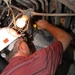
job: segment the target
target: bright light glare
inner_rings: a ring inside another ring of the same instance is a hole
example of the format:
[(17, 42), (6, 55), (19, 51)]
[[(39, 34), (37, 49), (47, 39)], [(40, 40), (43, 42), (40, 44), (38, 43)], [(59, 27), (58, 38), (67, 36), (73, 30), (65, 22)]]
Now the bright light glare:
[(17, 19), (16, 24), (19, 28), (23, 28), (25, 25), (26, 23), (22, 18), (18, 18), (20, 19)]

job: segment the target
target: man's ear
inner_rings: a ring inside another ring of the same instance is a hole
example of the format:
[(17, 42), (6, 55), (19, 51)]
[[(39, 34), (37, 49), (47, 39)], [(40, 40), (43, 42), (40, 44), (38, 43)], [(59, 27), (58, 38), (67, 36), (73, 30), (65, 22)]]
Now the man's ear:
[(20, 44), (18, 47), (18, 51), (22, 51), (23, 49), (23, 48)]
[(25, 52), (24, 48), (20, 45), (19, 44), (18, 49), (19, 51), (23, 53), (25, 53)]

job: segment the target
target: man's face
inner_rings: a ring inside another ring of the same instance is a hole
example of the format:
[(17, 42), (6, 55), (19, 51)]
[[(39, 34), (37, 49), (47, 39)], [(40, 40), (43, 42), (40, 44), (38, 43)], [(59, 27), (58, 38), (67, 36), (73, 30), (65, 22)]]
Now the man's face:
[(22, 51), (26, 56), (30, 55), (30, 51), (28, 46), (26, 42), (25, 42), (23, 38), (20, 38), (19, 41), (20, 41), (19, 46), (20, 51)]

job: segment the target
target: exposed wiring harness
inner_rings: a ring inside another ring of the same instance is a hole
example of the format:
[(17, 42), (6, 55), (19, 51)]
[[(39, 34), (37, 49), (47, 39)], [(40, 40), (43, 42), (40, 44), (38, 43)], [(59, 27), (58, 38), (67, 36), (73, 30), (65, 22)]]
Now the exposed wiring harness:
[[(15, 29), (16, 27), (16, 23), (15, 25), (16, 19), (17, 17), (23, 14), (29, 14), (26, 16), (32, 16), (30, 17), (35, 16), (55, 16), (53, 17), (58, 16), (75, 16), (75, 13), (38, 13), (34, 11), (32, 11), (34, 9), (30, 8), (27, 10), (23, 10), (19, 8), (8, 3), (8, 0), (4, 0), (4, 1), (7, 5), (6, 9), (7, 8), (9, 8), (9, 9), (11, 12), (12, 16), (12, 20), (10, 24), (8, 26), (10, 27), (13, 22)], [(16, 17), (14, 14), (13, 9), (17, 9), (16, 10), (20, 12), (18, 13)], [(3, 10), (1, 15), (4, 13), (5, 9)], [(32, 9), (32, 10), (28, 10), (31, 9)], [(33, 0), (33, 2), (34, 2), (34, 1)], [(42, 4), (43, 4), (43, 3), (42, 2)]]

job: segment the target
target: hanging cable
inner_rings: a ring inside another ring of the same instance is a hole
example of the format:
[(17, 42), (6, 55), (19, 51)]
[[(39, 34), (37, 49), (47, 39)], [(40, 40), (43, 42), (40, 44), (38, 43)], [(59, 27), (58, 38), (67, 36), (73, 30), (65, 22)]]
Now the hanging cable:
[(75, 16), (75, 13), (52, 13), (54, 14), (50, 13), (40, 13), (32, 12), (33, 15), (40, 16)]
[[(42, 13), (32, 12), (33, 15), (36, 16), (34, 15), (41, 16), (75, 16), (75, 13)], [(16, 9), (22, 13), (23, 13), (27, 10), (21, 10), (20, 8), (10, 5), (12, 8)]]
[(7, 5), (7, 6), (11, 12), (14, 25), (16, 28), (15, 24), (16, 24), (14, 13), (12, 9), (9, 5), (7, 0), (4, 0), (4, 1)]
[(21, 9), (15, 6), (11, 5), (8, 5), (11, 7), (17, 10), (22, 13), (26, 10), (23, 11), (22, 9)]

